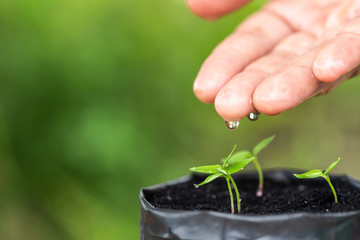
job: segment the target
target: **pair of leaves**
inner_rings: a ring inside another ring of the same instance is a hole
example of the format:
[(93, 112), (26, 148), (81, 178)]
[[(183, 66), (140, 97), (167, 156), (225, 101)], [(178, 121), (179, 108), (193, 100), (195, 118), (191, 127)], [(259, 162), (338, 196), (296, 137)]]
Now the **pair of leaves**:
[(241, 170), (255, 158), (251, 157), (247, 159), (245, 159), (230, 166), (228, 169), (226, 165), (221, 166), (221, 165), (216, 164), (218, 165), (212, 165), (202, 166), (190, 168), (191, 171), (195, 172), (211, 174), (213, 175), (208, 176), (203, 182), (199, 184), (195, 184), (195, 188), (211, 182), (216, 179), (220, 177), (226, 177)]
[(211, 175), (207, 177), (204, 181), (199, 184), (195, 184), (195, 188), (211, 182), (220, 177), (224, 177), (227, 178), (228, 176), (241, 170), (248, 164), (255, 159), (259, 152), (263, 149), (274, 139), (275, 135), (267, 138), (263, 140), (258, 144), (254, 148), (252, 152), (246, 151), (241, 151), (234, 153), (236, 148), (236, 144), (233, 149), (226, 159), (222, 159), (223, 163), (222, 165), (216, 164), (218, 165), (208, 165), (190, 168), (190, 171), (202, 173), (211, 174)]
[(332, 191), (334, 196), (334, 200), (337, 204), (338, 201), (337, 196), (335, 189), (332, 184), (328, 175), (331, 170), (339, 163), (340, 159), (339, 157), (338, 160), (332, 163), (325, 171), (319, 170), (317, 169), (311, 170), (302, 174), (293, 174), (298, 178), (312, 178), (323, 177), (328, 183)]
[(244, 160), (252, 157), (256, 157), (259, 153), (262, 150), (266, 147), (272, 142), (275, 137), (275, 135), (271, 135), (273, 136), (267, 138), (263, 140), (254, 147), (252, 153), (251, 152), (246, 150), (240, 151), (237, 152), (232, 155), (228, 161), (227, 164), (232, 164), (243, 161)]
[(309, 171), (301, 174), (293, 174), (298, 178), (304, 179), (307, 178), (313, 178), (322, 177), (327, 178), (328, 175), (331, 170), (339, 163), (340, 159), (339, 157), (338, 160), (332, 163), (327, 169), (323, 171), (324, 170), (314, 169)]

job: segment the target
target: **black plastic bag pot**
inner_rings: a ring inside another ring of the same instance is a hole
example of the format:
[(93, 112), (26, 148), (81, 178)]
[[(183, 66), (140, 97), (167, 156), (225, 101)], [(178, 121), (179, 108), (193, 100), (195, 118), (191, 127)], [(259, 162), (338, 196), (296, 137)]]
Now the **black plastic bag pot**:
[[(228, 212), (217, 212), (212, 210), (170, 209), (178, 207), (170, 205), (163, 208), (154, 205), (159, 205), (154, 199), (158, 194), (168, 193), (173, 188), (199, 183), (201, 177), (192, 175), (162, 184), (142, 189), (140, 193), (140, 205), (141, 209), (140, 226), (140, 239), (152, 240), (163, 239), (197, 239), (201, 240), (234, 239), (324, 239), (328, 240), (335, 239), (360, 239), (360, 182), (346, 176), (336, 176), (342, 184), (347, 184), (350, 190), (345, 190), (345, 195), (339, 194), (341, 187), (332, 180), (339, 196), (339, 201), (346, 201), (346, 194), (350, 192), (356, 196), (349, 202), (345, 202), (346, 211), (338, 209), (333, 213), (331, 209), (312, 211), (312, 203), (302, 199), (304, 185), (318, 187), (322, 184), (326, 187), (326, 181), (322, 179), (313, 179), (302, 182), (294, 177), (290, 171), (281, 170), (264, 172), (265, 182), (264, 196), (266, 193), (266, 182), (275, 182), (283, 186), (296, 183), (301, 185), (294, 186), (294, 191), (299, 191), (298, 198), (310, 207), (304, 213), (301, 209), (297, 212), (269, 213), (259, 214), (252, 214), (250, 209), (245, 209), (246, 213), (232, 215)], [(239, 189), (247, 183), (247, 176), (252, 181), (257, 178), (256, 174), (243, 174), (240, 180)], [(336, 206), (331, 201), (332, 194), (327, 185), (329, 194), (320, 197), (329, 198), (325, 200)], [(275, 199), (287, 199), (287, 193), (271, 197)], [(171, 195), (167, 195), (164, 201), (174, 202)], [(315, 195), (319, 195), (314, 188)], [(250, 194), (255, 194), (255, 190)]]

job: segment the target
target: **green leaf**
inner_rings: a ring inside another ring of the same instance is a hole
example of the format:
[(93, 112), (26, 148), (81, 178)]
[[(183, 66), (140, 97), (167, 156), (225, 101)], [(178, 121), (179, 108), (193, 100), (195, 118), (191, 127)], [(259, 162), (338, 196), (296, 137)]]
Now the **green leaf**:
[(217, 173), (213, 174), (207, 177), (204, 181), (199, 184), (194, 184), (194, 185), (197, 189), (198, 187), (206, 184), (211, 182), (216, 179), (222, 176), (224, 176), (224, 174), (220, 173)]
[(237, 146), (235, 144), (233, 149), (226, 159), (223, 164), (223, 166), (227, 166), (228, 164), (227, 163), (230, 158), (234, 152)]
[(219, 171), (217, 169), (222, 166), (220, 165), (204, 165), (206, 166), (202, 166), (194, 167), (190, 168), (190, 171), (202, 173), (218, 173)]
[(228, 165), (234, 164), (238, 162), (240, 162), (244, 160), (252, 157), (252, 155), (249, 151), (245, 150), (243, 151), (239, 151), (233, 154), (228, 161)]
[(235, 173), (241, 170), (248, 164), (256, 158), (252, 157), (251, 158), (245, 159), (243, 159), (243, 160), (232, 165), (228, 168), (228, 172), (231, 174)]
[(222, 173), (227, 176), (228, 174), (226, 167), (227, 166), (221, 166), (217, 169), (218, 171), (218, 172)]
[(340, 156), (337, 161), (333, 162), (325, 171), (324, 174), (327, 175), (328, 175), (328, 173), (339, 163), (340, 159)]
[(295, 177), (303, 179), (306, 178), (311, 178), (324, 177), (324, 174), (322, 170), (314, 169), (315, 170), (311, 170), (307, 172), (300, 174), (294, 174), (294, 176), (297, 176)]
[(267, 138), (263, 140), (254, 147), (253, 151), (253, 155), (256, 156), (257, 156), (257, 154), (269, 144), (275, 137), (275, 135), (272, 136)]

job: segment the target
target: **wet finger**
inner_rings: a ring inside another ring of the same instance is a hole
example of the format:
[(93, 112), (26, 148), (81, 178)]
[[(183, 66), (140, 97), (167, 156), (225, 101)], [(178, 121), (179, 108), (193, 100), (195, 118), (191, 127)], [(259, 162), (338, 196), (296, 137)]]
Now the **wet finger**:
[(316, 78), (312, 72), (313, 63), (320, 49), (315, 49), (293, 60), (290, 64), (273, 74), (263, 81), (261, 83), (256, 89), (253, 96), (253, 103), (255, 108), (261, 112), (270, 115), (275, 115), (292, 108), (311, 97), (317, 93), (324, 90), (327, 86)]
[(305, 33), (296, 33), (288, 37), (277, 45), (271, 53), (257, 60), (245, 68), (244, 71), (238, 74), (229, 81), (220, 91), (216, 97), (215, 102), (215, 108), (219, 115), (225, 120), (239, 120), (250, 113), (256, 111), (253, 105), (252, 99), (254, 91), (261, 82), (275, 72), (282, 68), (293, 59), (302, 54), (311, 47), (315, 37)]
[(281, 40), (291, 33), (292, 29), (281, 19), (267, 11), (263, 11), (254, 15), (246, 21), (230, 36), (217, 46), (210, 56), (206, 60), (200, 70), (194, 84), (194, 91), (196, 96), (202, 101), (206, 103), (212, 103), (221, 88), (233, 77), (240, 72), (250, 63), (269, 52)]

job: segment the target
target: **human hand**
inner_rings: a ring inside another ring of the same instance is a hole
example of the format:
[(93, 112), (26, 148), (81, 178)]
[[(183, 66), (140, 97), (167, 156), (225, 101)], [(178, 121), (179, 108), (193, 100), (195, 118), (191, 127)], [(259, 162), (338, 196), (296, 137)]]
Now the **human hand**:
[[(359, 73), (360, 55), (360, 0), (272, 0), (261, 10), (251, 16), (240, 25), (233, 33), (217, 46), (203, 64), (194, 83), (194, 91), (196, 96), (205, 103), (214, 103), (217, 112), (225, 120), (230, 121), (239, 120), (250, 113), (258, 111), (268, 115), (275, 115), (292, 108), (315, 95), (321, 95), (327, 93), (343, 81)], [(188, 0), (189, 8), (196, 14), (207, 19), (215, 19), (244, 5), (248, 0)]]

